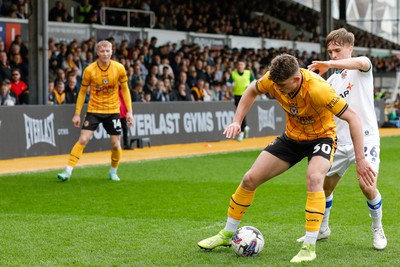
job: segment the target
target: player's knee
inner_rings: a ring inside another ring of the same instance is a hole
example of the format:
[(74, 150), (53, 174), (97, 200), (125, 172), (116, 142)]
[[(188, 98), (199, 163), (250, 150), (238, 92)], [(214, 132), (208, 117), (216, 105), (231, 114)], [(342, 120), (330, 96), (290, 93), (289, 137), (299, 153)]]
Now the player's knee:
[(247, 172), (244, 176), (242, 180), (242, 187), (246, 189), (246, 190), (250, 190), (252, 191), (256, 189), (258, 185), (257, 179), (249, 172)]
[(82, 146), (86, 146), (88, 143), (90, 139), (89, 137), (85, 136), (80, 136), (79, 141), (78, 141)]
[(324, 177), (316, 173), (312, 173), (307, 175), (307, 184), (309, 188), (313, 188), (314, 189), (313, 192), (315, 189), (319, 189), (318, 190), (323, 188), (323, 185)]
[(360, 188), (365, 196), (369, 199), (373, 199), (375, 197), (376, 193), (375, 194), (376, 190), (376, 187), (374, 186), (368, 186), (364, 184), (360, 184)]

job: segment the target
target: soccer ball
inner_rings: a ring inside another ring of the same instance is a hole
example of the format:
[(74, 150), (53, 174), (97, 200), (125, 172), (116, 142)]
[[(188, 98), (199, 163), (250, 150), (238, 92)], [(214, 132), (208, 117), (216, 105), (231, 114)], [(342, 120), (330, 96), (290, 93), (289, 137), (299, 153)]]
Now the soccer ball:
[(245, 226), (238, 229), (234, 234), (232, 238), (232, 247), (234, 251), (238, 256), (242, 256), (246, 257), (258, 255), (263, 250), (264, 244), (264, 238), (261, 232), (257, 228), (250, 226)]

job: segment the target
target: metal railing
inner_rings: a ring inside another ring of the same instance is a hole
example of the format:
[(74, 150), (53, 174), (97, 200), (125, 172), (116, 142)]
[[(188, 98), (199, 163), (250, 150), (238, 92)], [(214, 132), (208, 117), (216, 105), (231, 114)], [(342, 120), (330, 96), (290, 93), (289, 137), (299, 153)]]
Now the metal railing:
[(102, 7), (99, 12), (100, 23), (103, 25), (107, 25), (106, 11), (113, 11), (121, 13), (126, 13), (127, 17), (127, 27), (131, 27), (130, 18), (131, 13), (138, 13), (147, 14), (150, 18), (149, 22), (149, 26), (150, 28), (154, 28), (156, 21), (156, 17), (154, 12), (153, 11), (149, 11), (136, 9), (130, 9), (116, 8), (106, 7)]

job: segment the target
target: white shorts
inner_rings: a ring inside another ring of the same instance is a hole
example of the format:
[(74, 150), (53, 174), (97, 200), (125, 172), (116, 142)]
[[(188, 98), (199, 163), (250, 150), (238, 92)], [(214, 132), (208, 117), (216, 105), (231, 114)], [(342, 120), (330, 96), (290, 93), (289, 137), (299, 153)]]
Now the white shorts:
[[(355, 163), (355, 155), (353, 145), (339, 145), (335, 152), (333, 163), (330, 170), (328, 171), (327, 176), (331, 176), (337, 173), (341, 178), (345, 174), (351, 164)], [(380, 158), (380, 145), (364, 145), (364, 152), (366, 159), (371, 165), (372, 169), (378, 174), (379, 170)]]

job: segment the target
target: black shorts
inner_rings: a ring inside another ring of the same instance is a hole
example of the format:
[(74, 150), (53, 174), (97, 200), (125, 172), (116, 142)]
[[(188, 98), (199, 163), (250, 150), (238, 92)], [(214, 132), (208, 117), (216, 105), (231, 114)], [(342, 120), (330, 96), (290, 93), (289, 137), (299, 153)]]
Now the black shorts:
[(84, 121), (82, 127), (83, 130), (88, 130), (95, 131), (98, 127), (100, 123), (102, 123), (104, 128), (110, 136), (111, 135), (121, 135), (121, 126), (120, 115), (119, 113), (113, 114), (105, 114), (89, 113), (90, 112), (86, 113)]
[(292, 166), (301, 161), (304, 157), (308, 157), (309, 162), (313, 156), (321, 156), (327, 159), (332, 163), (335, 150), (336, 150), (336, 140), (329, 138), (322, 138), (311, 141), (303, 141), (301, 142), (295, 141), (289, 138), (284, 134), (282, 136), (278, 137), (267, 146), (264, 150), (268, 152), (282, 160), (288, 162)]

